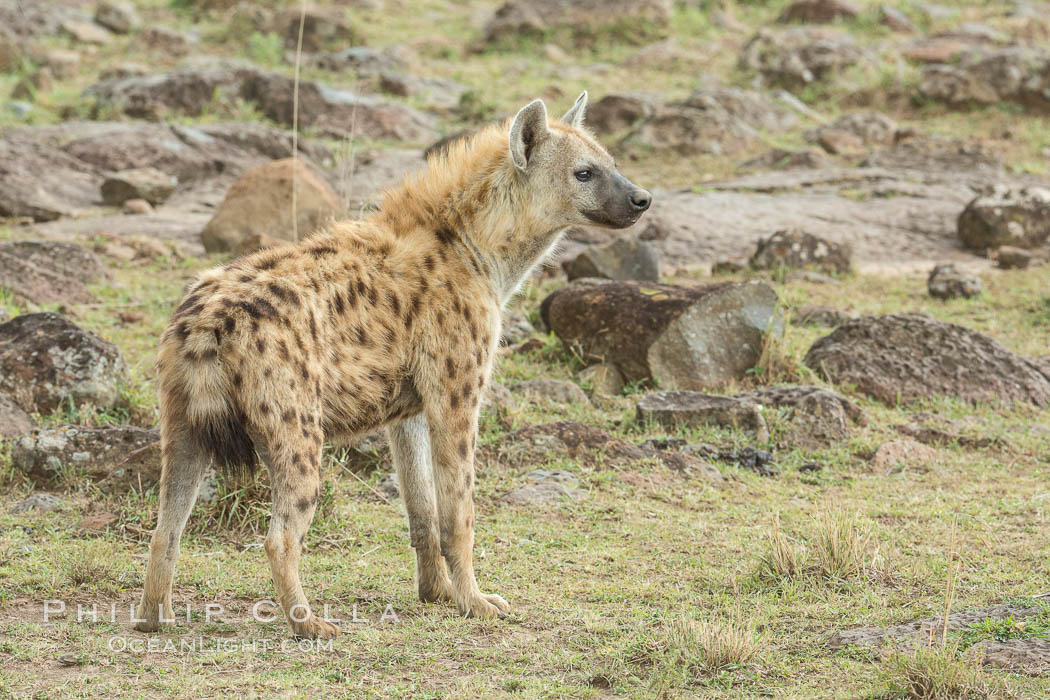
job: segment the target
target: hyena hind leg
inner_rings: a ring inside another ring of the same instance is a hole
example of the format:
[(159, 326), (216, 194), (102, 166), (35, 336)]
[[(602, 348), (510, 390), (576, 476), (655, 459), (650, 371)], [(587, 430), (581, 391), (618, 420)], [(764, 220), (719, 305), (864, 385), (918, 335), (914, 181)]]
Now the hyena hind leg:
[[(339, 627), (318, 617), (312, 612), (300, 580), (299, 569), (305, 536), (312, 522), (319, 499), (321, 443), (318, 439), (316, 444), (300, 445), (301, 452), (292, 447), (280, 450), (264, 449), (258, 450), (270, 473), (272, 504), (271, 520), (264, 546), (269, 561), (278, 599), (295, 637), (303, 639), (329, 639), (338, 635)], [(294, 439), (278, 442), (289, 446), (298, 444)], [(257, 449), (263, 443), (256, 441)]]
[(198, 495), (199, 488), (212, 459), (201, 448), (188, 429), (181, 427), (174, 430), (165, 430), (162, 436), (162, 466), (159, 487), (159, 509), (157, 525), (152, 536), (142, 598), (136, 610), (135, 630), (155, 633), (163, 622), (173, 620), (172, 585), (181, 536)]

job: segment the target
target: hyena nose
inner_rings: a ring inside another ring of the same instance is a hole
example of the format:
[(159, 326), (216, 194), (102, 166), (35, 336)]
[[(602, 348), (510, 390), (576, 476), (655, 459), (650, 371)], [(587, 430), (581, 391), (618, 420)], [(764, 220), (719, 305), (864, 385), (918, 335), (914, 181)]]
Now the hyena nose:
[(639, 189), (632, 192), (629, 197), (632, 207), (639, 212), (643, 212), (648, 209), (652, 201), (652, 195), (647, 191)]

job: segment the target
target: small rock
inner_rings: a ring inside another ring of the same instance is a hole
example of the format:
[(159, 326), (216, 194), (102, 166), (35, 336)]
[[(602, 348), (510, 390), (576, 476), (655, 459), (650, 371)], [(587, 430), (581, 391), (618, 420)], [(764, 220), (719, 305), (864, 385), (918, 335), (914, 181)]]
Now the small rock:
[(1050, 236), (1050, 190), (1036, 187), (1024, 188), (1014, 188), (999, 185), (989, 194), (978, 197), (971, 201), (960, 215), (958, 221), (959, 237), (967, 248), (982, 252), (1004, 246), (1032, 249), (1042, 245)]
[(935, 450), (913, 439), (898, 439), (881, 444), (872, 459), (872, 466), (877, 473), (884, 474), (896, 473), (908, 468), (920, 468), (928, 466), (936, 457)]
[(104, 45), (109, 43), (112, 39), (112, 35), (106, 29), (99, 25), (92, 22), (73, 20), (67, 20), (62, 23), (61, 27), (62, 31), (77, 41), (83, 43), (99, 45)]
[(16, 515), (36, 510), (43, 512), (51, 512), (59, 509), (62, 505), (62, 499), (52, 494), (44, 492), (34, 492), (33, 494), (14, 505), (9, 512)]
[(45, 54), (44, 63), (50, 69), (54, 77), (61, 80), (66, 80), (76, 76), (80, 65), (80, 54), (75, 51), (63, 49), (52, 49)]
[(149, 26), (144, 29), (140, 36), (141, 43), (151, 51), (174, 56), (182, 56), (187, 54), (199, 45), (199, 38), (192, 34), (161, 26)]
[(127, 0), (101, 0), (96, 7), (95, 20), (98, 24), (118, 34), (126, 34), (139, 28), (141, 24), (141, 19), (135, 6)]
[(309, 53), (315, 53), (323, 50), (330, 45), (348, 46), (362, 43), (361, 38), (353, 28), (342, 19), (336, 11), (330, 12), (314, 7), (306, 7), (304, 16), (299, 8), (290, 9), (279, 15), (275, 22), (288, 49), (296, 49), (299, 43), (300, 27), (302, 27), (302, 51)]
[(775, 270), (783, 268), (799, 268), (809, 266), (816, 266), (826, 271), (841, 273), (848, 272), (851, 268), (852, 249), (849, 245), (830, 242), (802, 231), (792, 230), (781, 230), (760, 241), (750, 260), (752, 268), (760, 270)]
[(856, 7), (844, 0), (794, 0), (780, 15), (777, 20), (780, 23), (790, 23), (794, 22), (809, 23), (828, 23), (844, 19), (854, 19), (858, 17), (859, 11)]
[(569, 280), (584, 278), (601, 278), (619, 280), (659, 281), (660, 271), (659, 251), (651, 244), (642, 240), (621, 238), (605, 246), (590, 246), (570, 262), (566, 264), (566, 270)]
[(707, 425), (745, 429), (765, 434), (768, 440), (768, 429), (757, 404), (726, 396), (711, 395), (690, 391), (668, 391), (645, 394), (636, 406), (638, 422), (654, 421), (669, 428), (676, 428), (682, 425)]
[(983, 290), (983, 282), (979, 276), (964, 271), (952, 263), (936, 265), (928, 277), (927, 284), (929, 294), (936, 299), (972, 298), (980, 295)]
[(514, 384), (510, 388), (511, 393), (533, 400), (539, 399), (562, 405), (575, 404), (590, 404), (589, 400), (581, 388), (573, 382), (563, 380), (545, 379), (537, 379)]
[(1031, 251), (1021, 248), (1010, 246), (1001, 246), (996, 250), (994, 255), (997, 265), (1001, 269), (1026, 269), (1031, 263), (1033, 259), (1033, 255)]
[(153, 205), (159, 205), (168, 199), (174, 191), (178, 183), (176, 178), (151, 167), (143, 167), (118, 172), (106, 178), (101, 187), (102, 200), (109, 206), (120, 206), (126, 201), (135, 199), (144, 200)]
[(150, 202), (144, 199), (136, 198), (124, 200), (121, 210), (124, 215), (149, 215), (154, 213), (154, 209)]

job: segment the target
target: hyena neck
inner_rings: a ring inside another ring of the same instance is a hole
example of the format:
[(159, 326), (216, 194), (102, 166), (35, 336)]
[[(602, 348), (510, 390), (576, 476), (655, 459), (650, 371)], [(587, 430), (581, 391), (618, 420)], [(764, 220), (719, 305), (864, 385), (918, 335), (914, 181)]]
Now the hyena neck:
[(536, 197), (530, 196), (527, 181), (510, 160), (506, 134), (491, 126), (463, 144), (454, 144), (445, 156), (434, 159), (427, 170), (386, 195), (380, 214), (398, 231), (428, 230), (434, 232), (437, 240), (452, 246), (470, 267), (487, 278), (499, 302), (504, 305), (517, 291), (533, 269), (551, 253), (567, 226), (550, 221), (543, 211), (537, 211)]

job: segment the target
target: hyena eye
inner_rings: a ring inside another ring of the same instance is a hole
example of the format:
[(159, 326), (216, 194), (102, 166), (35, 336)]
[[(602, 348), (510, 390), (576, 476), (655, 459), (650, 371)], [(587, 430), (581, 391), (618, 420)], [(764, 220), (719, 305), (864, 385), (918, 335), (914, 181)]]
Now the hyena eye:
[(574, 173), (577, 180), (581, 182), (585, 182), (591, 179), (592, 175), (592, 171), (584, 169), (585, 170), (579, 170)]

